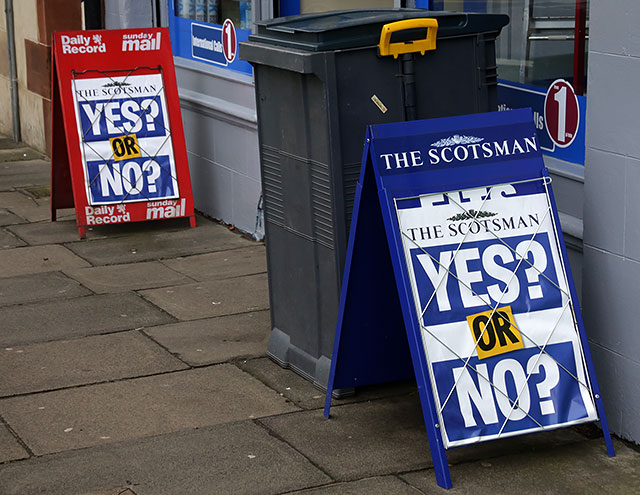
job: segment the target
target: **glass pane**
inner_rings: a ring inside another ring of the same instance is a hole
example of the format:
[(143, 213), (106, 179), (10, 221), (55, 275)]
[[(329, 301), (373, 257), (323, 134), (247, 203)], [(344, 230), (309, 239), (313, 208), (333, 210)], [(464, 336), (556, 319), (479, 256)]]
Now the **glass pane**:
[(202, 22), (206, 22), (216, 24), (221, 24), (226, 19), (231, 19), (237, 29), (251, 29), (252, 17), (251, 0), (175, 0), (175, 9), (176, 15), (182, 17)]
[(378, 8), (394, 8), (394, 0), (300, 0), (300, 12), (303, 13), (323, 12), (335, 10), (365, 9)]
[(573, 83), (574, 38), (576, 0), (435, 0), (434, 10), (443, 10), (508, 14), (511, 22), (503, 30), (496, 43), (496, 53), (500, 78), (547, 88), (558, 77)]
[(218, 23), (218, 8), (219, 0), (175, 0), (175, 12), (177, 16), (203, 22)]

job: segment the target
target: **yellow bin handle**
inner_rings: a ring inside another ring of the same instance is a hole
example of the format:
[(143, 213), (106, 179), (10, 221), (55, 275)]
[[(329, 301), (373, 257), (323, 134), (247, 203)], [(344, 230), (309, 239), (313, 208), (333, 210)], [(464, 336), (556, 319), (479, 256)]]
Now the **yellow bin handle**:
[[(378, 47), (380, 56), (385, 56), (392, 55), (396, 59), (399, 54), (419, 52), (423, 56), (427, 50), (436, 50), (436, 40), (438, 25), (437, 19), (433, 18), (418, 18), (394, 22), (384, 25), (381, 31), (380, 40)], [(392, 33), (405, 30), (415, 29), (418, 28), (427, 28), (427, 35), (425, 39), (404, 42), (390, 43)]]

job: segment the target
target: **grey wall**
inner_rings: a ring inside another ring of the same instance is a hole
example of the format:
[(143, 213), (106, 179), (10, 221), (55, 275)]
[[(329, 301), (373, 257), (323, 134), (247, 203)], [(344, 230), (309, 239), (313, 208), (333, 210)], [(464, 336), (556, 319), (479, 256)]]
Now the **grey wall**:
[(583, 238), (583, 213), (584, 191), (584, 166), (562, 161), (549, 156), (544, 156), (545, 164), (549, 170), (553, 181), (552, 186), (556, 202), (570, 265), (580, 304), (582, 305)]
[(640, 196), (640, 100), (638, 95), (640, 76), (640, 3), (636, 0), (600, 0), (590, 2), (590, 35), (587, 126), (587, 153), (585, 173), (583, 299), (584, 316), (611, 429), (620, 436), (640, 443), (640, 308), (640, 220), (638, 214), (638, 203)]
[(261, 240), (264, 232), (256, 229), (258, 206), (261, 191), (257, 121), (253, 80), (251, 76), (176, 57), (175, 64), (195, 206), (197, 210), (233, 225)]

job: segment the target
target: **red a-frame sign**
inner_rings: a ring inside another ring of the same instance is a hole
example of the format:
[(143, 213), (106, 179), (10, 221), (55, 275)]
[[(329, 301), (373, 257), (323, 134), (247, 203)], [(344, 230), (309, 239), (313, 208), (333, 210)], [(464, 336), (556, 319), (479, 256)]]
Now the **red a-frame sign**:
[(52, 150), (51, 217), (55, 222), (57, 209), (75, 207), (79, 236), (84, 239), (86, 226), (182, 217), (189, 217), (191, 227), (195, 227), (192, 193), (169, 32), (166, 28), (61, 32), (55, 33), (52, 48)]

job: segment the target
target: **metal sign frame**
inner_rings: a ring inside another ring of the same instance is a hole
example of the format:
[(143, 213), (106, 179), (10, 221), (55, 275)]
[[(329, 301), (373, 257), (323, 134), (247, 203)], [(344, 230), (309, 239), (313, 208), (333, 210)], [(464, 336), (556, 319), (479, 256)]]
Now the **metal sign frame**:
[[(357, 188), (324, 414), (328, 419), (333, 390), (416, 377), (437, 483), (444, 488), (452, 487), (445, 449), (483, 441), (600, 420), (609, 456), (615, 456), (564, 243), (550, 178), (540, 152), (530, 109), (368, 126), (360, 179)], [(423, 227), (407, 228), (404, 218), (432, 218), (437, 210), (448, 216), (448, 227), (465, 224), (467, 232), (454, 242), (446, 239), (446, 233), (437, 221)], [(506, 212), (519, 212), (518, 207), (532, 213), (510, 223), (511, 235), (496, 235), (489, 220), (494, 216), (496, 229), (507, 221)], [(452, 287), (459, 288), (459, 302), (441, 306), (440, 297)], [(557, 378), (555, 392), (534, 392), (548, 377)], [(526, 269), (533, 273), (538, 283), (525, 289)], [(489, 278), (485, 259), (501, 266)], [(463, 394), (462, 382), (473, 389), (473, 400)], [(419, 278), (420, 265), (433, 274)], [(442, 329), (446, 327), (450, 341), (444, 343)], [(492, 253), (480, 263), (481, 250)], [(493, 281), (490, 292), (483, 276)], [(466, 348), (462, 353), (451, 347)]]

